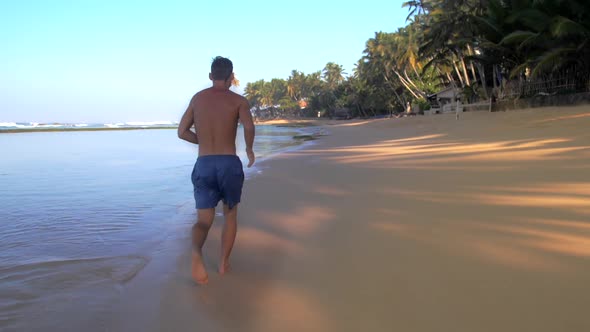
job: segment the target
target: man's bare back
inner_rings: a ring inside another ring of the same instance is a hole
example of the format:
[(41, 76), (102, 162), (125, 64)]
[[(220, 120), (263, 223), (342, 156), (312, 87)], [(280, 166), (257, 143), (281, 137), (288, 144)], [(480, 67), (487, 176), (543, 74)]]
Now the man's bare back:
[(219, 89), (213, 87), (204, 90), (196, 94), (191, 103), (194, 116), (194, 123), (199, 143), (199, 156), (212, 155), (237, 154), (235, 145), (238, 121), (250, 115), (248, 104), (245, 98), (229, 90)]
[[(191, 175), (194, 191), (198, 220), (192, 231), (193, 249), (191, 273), (194, 281), (199, 284), (207, 284), (208, 275), (202, 259), (202, 248), (214, 219), (216, 205), (223, 200), (225, 221), (222, 233), (222, 253), (218, 270), (223, 276), (230, 268), (229, 259), (237, 232), (237, 206), (240, 202), (244, 176), (242, 164), (236, 153), (236, 138), (238, 122), (243, 124), (246, 153), (249, 160), (248, 167), (252, 166), (255, 159), (253, 148), (255, 129), (247, 99), (229, 90), (233, 79), (233, 65), (229, 59), (218, 57), (213, 62), (210, 77), (213, 82), (213, 87), (198, 92), (192, 99), (179, 124), (178, 135), (181, 139), (199, 145), (199, 154)], [(195, 133), (190, 129), (194, 127)]]
[[(246, 99), (224, 87), (214, 87), (199, 91), (192, 99), (179, 125), (179, 137), (199, 145), (199, 156), (212, 155), (236, 155), (236, 149), (235, 145), (238, 122), (242, 122), (244, 129), (244, 133), (249, 161), (249, 167), (253, 162), (252, 143), (254, 126), (248, 103)], [(196, 137), (191, 139), (192, 132), (189, 133), (191, 127), (195, 127)]]

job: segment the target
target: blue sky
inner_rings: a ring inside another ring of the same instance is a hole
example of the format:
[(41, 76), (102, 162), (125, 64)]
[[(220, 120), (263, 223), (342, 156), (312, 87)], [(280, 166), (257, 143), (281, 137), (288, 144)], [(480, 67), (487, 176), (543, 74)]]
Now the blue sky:
[(243, 87), (246, 83), (260, 79), (287, 78), (293, 68), (307, 73), (320, 70), (330, 61), (341, 64), (349, 74), (354, 64), (362, 55), (365, 43), (377, 31), (394, 31), (405, 24), (407, 9), (401, 8), (402, 0), (330, 1), (315, 0), (285, 1), (169, 1), (49, 0), (43, 1), (8, 0), (0, 2), (0, 122), (20, 121), (47, 122), (104, 122), (178, 120), (192, 95), (197, 91), (210, 85), (208, 74), (212, 58), (217, 55), (229, 57), (234, 63), (234, 70)]

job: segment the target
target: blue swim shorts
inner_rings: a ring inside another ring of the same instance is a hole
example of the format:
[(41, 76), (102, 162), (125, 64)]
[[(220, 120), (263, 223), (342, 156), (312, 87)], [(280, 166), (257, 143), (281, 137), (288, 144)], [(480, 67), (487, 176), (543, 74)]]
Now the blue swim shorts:
[(198, 157), (193, 170), (191, 177), (194, 189), (194, 195), (197, 209), (202, 209), (215, 208), (221, 199), (231, 209), (240, 202), (244, 178), (243, 166), (239, 158), (234, 155), (208, 155)]

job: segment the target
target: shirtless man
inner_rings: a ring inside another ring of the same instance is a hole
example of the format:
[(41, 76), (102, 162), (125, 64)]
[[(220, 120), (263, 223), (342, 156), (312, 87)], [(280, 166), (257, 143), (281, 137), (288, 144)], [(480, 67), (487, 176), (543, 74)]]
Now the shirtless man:
[[(236, 153), (236, 137), (239, 120), (243, 125), (247, 156), (249, 160), (248, 167), (252, 166), (255, 160), (253, 145), (255, 130), (247, 99), (229, 90), (234, 79), (232, 62), (228, 59), (217, 56), (212, 63), (209, 77), (213, 82), (212, 87), (198, 92), (192, 99), (179, 124), (178, 131), (179, 138), (195, 144), (199, 144), (199, 154), (191, 176), (194, 189), (197, 213), (197, 222), (192, 229), (192, 277), (195, 282), (202, 285), (208, 283), (208, 275), (203, 262), (202, 249), (215, 215), (215, 207), (223, 199), (225, 223), (223, 227), (221, 255), (218, 271), (222, 275), (230, 269), (229, 258), (237, 232), (237, 206), (240, 201), (244, 176), (242, 164)], [(194, 126), (196, 133), (190, 130)]]

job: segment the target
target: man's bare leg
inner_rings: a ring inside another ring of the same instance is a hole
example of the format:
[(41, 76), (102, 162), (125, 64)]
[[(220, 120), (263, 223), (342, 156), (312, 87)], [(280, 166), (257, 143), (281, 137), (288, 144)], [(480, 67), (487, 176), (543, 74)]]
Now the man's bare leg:
[(237, 205), (230, 210), (228, 206), (224, 204), (224, 213), (225, 221), (222, 232), (221, 259), (220, 258), (219, 273), (222, 275), (230, 271), (229, 257), (231, 253), (235, 240), (237, 232)]
[(202, 249), (214, 219), (215, 213), (215, 208), (209, 209), (201, 209), (197, 210), (197, 216), (198, 220), (192, 229), (192, 241), (193, 245), (192, 256), (192, 265), (191, 272), (193, 280), (198, 284), (204, 285), (208, 283), (208, 275), (203, 262), (202, 255)]

